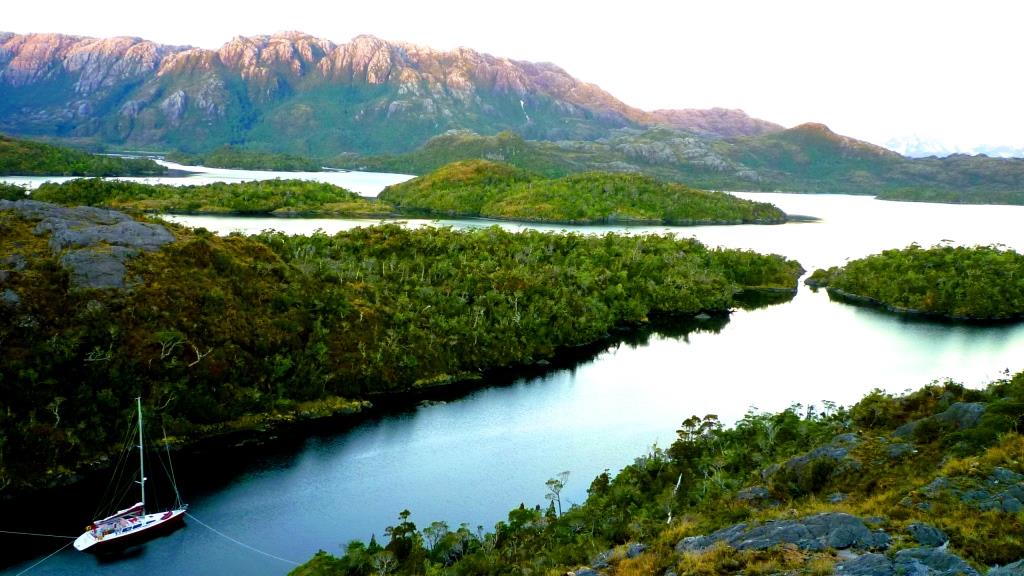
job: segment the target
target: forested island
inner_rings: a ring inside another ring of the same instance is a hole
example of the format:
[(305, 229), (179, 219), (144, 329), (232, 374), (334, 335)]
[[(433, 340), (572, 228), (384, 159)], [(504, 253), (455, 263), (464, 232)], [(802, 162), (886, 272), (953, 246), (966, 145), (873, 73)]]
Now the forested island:
[(226, 145), (204, 154), (192, 154), (181, 152), (173, 152), (165, 155), (166, 160), (184, 165), (201, 166), (219, 168), (251, 170), (264, 170), (294, 172), (316, 172), (322, 170), (321, 163), (315, 159), (288, 154), (256, 151), (243, 149)]
[(70, 205), (82, 204), (117, 209), (167, 213), (182, 213), (268, 215), (324, 215), (362, 217), (383, 217), (391, 214), (393, 210), (390, 205), (365, 198), (351, 191), (333, 184), (302, 180), (269, 180), (227, 183), (217, 182), (203, 185), (185, 186), (104, 180), (96, 178), (71, 180), (63, 183), (44, 183), (32, 193), (32, 199)]
[(679, 184), (662, 182), (646, 176), (620, 173), (587, 173), (552, 179), (542, 177), (508, 165), (484, 160), (450, 163), (429, 174), (387, 188), (378, 196), (403, 211), (445, 216), (468, 216), (525, 221), (582, 224), (613, 223), (698, 224), (783, 223), (787, 217), (773, 205), (740, 199), (725, 193), (696, 190)]
[(802, 269), (792, 260), (745, 251), (709, 249), (697, 242), (667, 236), (598, 236), (504, 231), (495, 227), (464, 232), (445, 228), (406, 229), (396, 225), (361, 228), (333, 235), (291, 236), (275, 233), (226, 237), (92, 207), (67, 207), (30, 200), (0, 201), (0, 335), (5, 359), (0, 365), (0, 393), (6, 409), (0, 414), (0, 490), (22, 490), (70, 481), (85, 467), (100, 466), (118, 440), (104, 423), (130, 417), (132, 397), (143, 396), (151, 420), (164, 426), (172, 444), (297, 417), (360, 410), (380, 395), (420, 393), (445, 384), (474, 382), (493, 369), (532, 365), (554, 357), (566, 348), (606, 339), (613, 330), (640, 326), (655, 318), (728, 313), (741, 293), (759, 289), (794, 290)]
[(150, 176), (166, 174), (167, 169), (150, 159), (140, 158), (126, 158), (98, 155), (61, 146), (56, 146), (28, 140), (13, 138), (0, 134), (0, 175), (88, 176)]
[[(436, 521), (421, 527), (410, 521), (410, 511), (396, 511), (396, 522), (378, 539), (345, 543), (334, 555), (322, 551), (290, 575), (297, 576), (572, 574), (576, 576), (613, 576), (754, 574), (869, 575), (918, 574), (1012, 576), (1024, 571), (1024, 521), (1024, 437), (1017, 431), (1024, 416), (1024, 372), (974, 391), (952, 381), (934, 383), (899, 397), (875, 390), (849, 409), (826, 403), (819, 409), (795, 405), (776, 414), (750, 411), (731, 428), (724, 428), (715, 415), (693, 416), (683, 420), (675, 441), (665, 449), (654, 446), (616, 474), (606, 472), (592, 479), (560, 474), (548, 480), (545, 506), (529, 501), (512, 510), (490, 530)], [(585, 503), (564, 507), (560, 494), (569, 481), (589, 483)]]
[(849, 262), (845, 266), (817, 270), (804, 282), (810, 286), (827, 288), (830, 295), (852, 302), (876, 304), (895, 312), (926, 315), (959, 320), (975, 320), (986, 321), (1016, 319), (1024, 316), (1024, 256), (1012, 250), (991, 246), (966, 247), (938, 246), (925, 249), (915, 244), (903, 249), (895, 249)]

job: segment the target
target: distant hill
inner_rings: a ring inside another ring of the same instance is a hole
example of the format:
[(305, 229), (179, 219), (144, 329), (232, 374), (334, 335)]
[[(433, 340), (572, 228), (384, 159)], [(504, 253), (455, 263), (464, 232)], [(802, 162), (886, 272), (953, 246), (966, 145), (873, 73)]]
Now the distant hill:
[(125, 37), (98, 39), (56, 34), (0, 35), (0, 130), (29, 135), (84, 138), (119, 146), (153, 146), (201, 153), (229, 143), (253, 149), (323, 157), (341, 152), (406, 152), (451, 129), (467, 129), (487, 135), (508, 129), (537, 140), (589, 140), (603, 137), (609, 129), (661, 124), (714, 137), (758, 134), (782, 128), (734, 110), (646, 112), (629, 106), (594, 85), (578, 80), (553, 64), (516, 61), (461, 48), (449, 52), (362, 35), (342, 45), (294, 31), (270, 36), (237, 37), (216, 50), (161, 45), (141, 39)]
[(698, 224), (783, 223), (787, 217), (773, 205), (740, 199), (726, 193), (697, 190), (675, 183), (665, 183), (643, 175), (593, 172), (556, 178), (543, 178), (507, 165), (483, 160), (452, 163), (424, 176), (386, 188), (378, 197), (405, 212), (417, 211), (440, 216), (479, 216), (501, 219), (582, 224), (613, 223), (675, 224), (680, 225)]
[(965, 203), (1024, 204), (1024, 160), (955, 155), (944, 158), (907, 158), (884, 148), (834, 133), (822, 124), (809, 123), (787, 130), (757, 136), (712, 140), (666, 128), (610, 130), (607, 137), (594, 141), (531, 142), (511, 133), (488, 136), (462, 132), (438, 136), (417, 150), (405, 154), (374, 156), (343, 156), (331, 160), (336, 165), (363, 169), (425, 173), (451, 162), (472, 159), (499, 161), (552, 178), (586, 171), (633, 172), (707, 189), (787, 192), (869, 194), (883, 199)]
[(79, 176), (155, 175), (165, 174), (166, 168), (149, 159), (132, 159), (97, 155), (74, 149), (21, 139), (13, 138), (0, 134), (0, 175), (56, 175)]

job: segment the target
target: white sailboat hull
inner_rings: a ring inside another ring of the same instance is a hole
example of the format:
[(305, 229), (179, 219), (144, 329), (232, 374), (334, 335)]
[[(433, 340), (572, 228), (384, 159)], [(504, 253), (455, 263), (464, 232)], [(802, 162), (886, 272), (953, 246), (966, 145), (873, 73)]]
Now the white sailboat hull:
[(74, 547), (80, 551), (98, 552), (123, 548), (138, 544), (162, 532), (172, 530), (182, 524), (186, 512), (185, 508), (163, 512), (136, 516), (126, 521), (126, 525), (107, 530), (102, 526), (86, 531), (74, 541)]

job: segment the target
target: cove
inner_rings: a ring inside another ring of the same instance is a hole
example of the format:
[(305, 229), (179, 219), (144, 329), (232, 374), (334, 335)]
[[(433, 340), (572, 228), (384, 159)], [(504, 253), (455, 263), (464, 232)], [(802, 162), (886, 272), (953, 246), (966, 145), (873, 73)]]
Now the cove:
[[(729, 424), (751, 409), (781, 410), (793, 403), (854, 402), (874, 387), (897, 393), (947, 376), (974, 387), (1023, 368), (1024, 327), (1017, 325), (980, 327), (922, 322), (830, 301), (827, 294), (802, 288), (791, 302), (753, 310), (736, 310), (727, 322), (618, 342), (576, 365), (482, 389), (449, 403), (383, 415), (363, 422), (209, 460), (184, 463), (177, 473), (194, 515), (231, 536), (282, 558), (303, 561), (320, 548), (336, 553), (347, 540), (378, 535), (407, 507), (420, 528), (435, 519), (489, 528), (520, 503), (544, 503), (544, 481), (567, 469), (571, 473), (562, 499), (580, 503), (591, 480), (605, 468), (615, 471), (656, 443), (666, 446), (685, 417), (713, 413)], [(774, 226), (613, 229), (633, 233), (672, 233), (696, 237), (705, 243), (783, 253), (811, 269), (914, 242), (927, 245), (945, 240), (967, 244), (1001, 244), (1024, 250), (1021, 207), (959, 206), (881, 202), (866, 197), (753, 195), (792, 213), (818, 216), (822, 221)], [(156, 574), (284, 574), (291, 566), (239, 547), (191, 521), (185, 528), (149, 544), (132, 556), (105, 562), (67, 550), (33, 570), (30, 574), (128, 574), (143, 570)], [(81, 528), (82, 494), (70, 494), (32, 513), (70, 534)], [(16, 574), (63, 543), (55, 540), (29, 559), (7, 567), (3, 574)], [(247, 219), (224, 219), (200, 224), (211, 229), (243, 225)], [(5, 558), (24, 541), (2, 538)], [(491, 225), (477, 220), (442, 223), (463, 226)], [(319, 223), (288, 219), (287, 223), (324, 227)], [(579, 230), (601, 233), (612, 227)]]

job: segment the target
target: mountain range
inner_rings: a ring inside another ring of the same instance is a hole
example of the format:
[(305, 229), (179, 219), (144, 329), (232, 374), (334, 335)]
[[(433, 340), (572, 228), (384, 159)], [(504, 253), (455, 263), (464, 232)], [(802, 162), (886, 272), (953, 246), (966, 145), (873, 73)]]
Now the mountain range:
[(0, 131), (21, 135), (68, 138), (120, 147), (205, 150), (229, 143), (261, 150), (322, 156), (342, 152), (405, 152), (450, 129), (469, 129), (486, 135), (507, 129), (536, 140), (591, 140), (606, 135), (609, 129), (662, 126), (713, 138), (756, 135), (781, 131), (782, 127), (733, 109), (646, 111), (628, 106), (595, 85), (579, 81), (554, 64), (509, 60), (462, 48), (447, 52), (363, 35), (341, 45), (294, 31), (267, 36), (237, 37), (216, 50), (162, 45), (134, 37), (99, 39), (56, 34), (0, 35)]
[(229, 145), (245, 151), (296, 154), (320, 159), (333, 166), (425, 173), (453, 161), (478, 158), (505, 162), (551, 177), (584, 171), (638, 172), (703, 188), (875, 194), (888, 198), (952, 202), (1024, 203), (1024, 160), (958, 155), (914, 159), (878, 146), (836, 134), (822, 124), (808, 123), (790, 129), (729, 109), (644, 111), (627, 105), (595, 85), (578, 80), (554, 64), (511, 60), (462, 48), (444, 51), (362, 35), (342, 45), (295, 31), (272, 35), (235, 38), (216, 50), (159, 44), (133, 37), (99, 39), (55, 34), (0, 34), (0, 132), (108, 149), (203, 153)]

